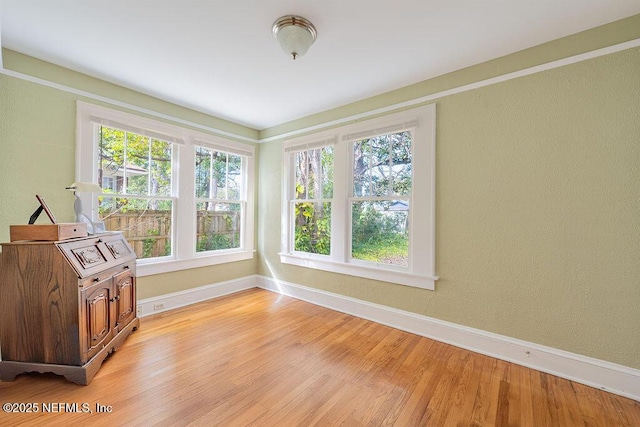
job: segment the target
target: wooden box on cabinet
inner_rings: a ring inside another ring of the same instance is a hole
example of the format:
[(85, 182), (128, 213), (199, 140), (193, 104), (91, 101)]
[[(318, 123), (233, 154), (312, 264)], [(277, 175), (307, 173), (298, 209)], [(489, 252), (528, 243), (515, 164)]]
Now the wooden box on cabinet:
[(135, 253), (120, 233), (107, 233), (99, 235), (53, 242), (15, 242), (2, 244), (2, 267), (0, 271), (0, 381), (10, 381), (22, 372), (51, 372), (64, 376), (70, 381), (84, 385), (89, 383), (106, 357), (121, 345), (127, 336), (139, 326), (136, 309)]
[(70, 238), (83, 237), (87, 236), (87, 224), (83, 223), (58, 223), (56, 224), (43, 224), (21, 225), (10, 225), (10, 241), (32, 240), (53, 241), (65, 240)]

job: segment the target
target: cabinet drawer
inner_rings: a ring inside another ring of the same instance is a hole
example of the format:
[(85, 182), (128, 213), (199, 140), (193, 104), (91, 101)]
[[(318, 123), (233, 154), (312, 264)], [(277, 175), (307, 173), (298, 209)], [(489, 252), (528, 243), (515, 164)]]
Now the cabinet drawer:
[(109, 239), (105, 240), (105, 244), (108, 249), (115, 260), (116, 259), (129, 258), (133, 255), (127, 243), (125, 243), (124, 238), (117, 238), (115, 239)]
[(109, 251), (105, 247), (100, 238), (93, 238), (77, 241), (61, 242), (56, 244), (66, 257), (77, 273), (79, 277), (85, 277), (89, 275), (95, 274), (109, 268), (111, 263), (116, 264), (116, 263)]
[(102, 253), (99, 248), (95, 245), (90, 245), (78, 248), (70, 249), (70, 252), (74, 255), (76, 259), (80, 264), (83, 269), (88, 269), (94, 267), (99, 266), (107, 262), (107, 260)]
[(135, 255), (129, 245), (121, 234), (108, 234), (106, 235), (98, 235), (88, 239), (57, 242), (57, 246), (69, 261), (80, 278), (84, 278), (91, 275), (95, 275), (110, 268), (135, 260)]

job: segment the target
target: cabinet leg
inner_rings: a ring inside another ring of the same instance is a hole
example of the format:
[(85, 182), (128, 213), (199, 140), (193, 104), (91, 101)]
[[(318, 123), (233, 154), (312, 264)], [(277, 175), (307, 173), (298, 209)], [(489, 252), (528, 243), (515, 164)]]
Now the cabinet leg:
[(0, 362), (0, 379), (3, 381), (13, 381), (17, 375), (32, 372), (45, 373), (49, 372), (63, 376), (70, 381), (80, 385), (87, 385), (91, 379), (87, 374), (87, 368), (80, 366), (73, 366), (49, 364), (6, 361)]

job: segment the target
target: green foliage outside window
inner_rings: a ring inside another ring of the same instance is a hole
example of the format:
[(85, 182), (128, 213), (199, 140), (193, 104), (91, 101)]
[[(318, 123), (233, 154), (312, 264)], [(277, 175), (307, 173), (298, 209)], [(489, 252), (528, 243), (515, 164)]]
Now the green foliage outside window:
[(408, 266), (408, 215), (406, 210), (393, 211), (393, 206), (398, 205), (398, 201), (394, 202), (353, 202), (352, 207), (352, 258), (361, 260), (403, 266)]
[(295, 220), (294, 245), (294, 250), (302, 252), (329, 255), (331, 243), (331, 204), (329, 200), (333, 197), (333, 146), (324, 147), (295, 153), (295, 198), (296, 202), (293, 207)]
[(295, 204), (294, 213), (296, 220), (294, 249), (297, 251), (327, 255), (330, 255), (330, 220), (331, 214), (330, 203), (318, 203), (304, 202)]
[(225, 234), (215, 233), (199, 238), (197, 244), (197, 252), (201, 252), (215, 250), (220, 250), (236, 248), (240, 239), (240, 232), (229, 234)]
[(152, 229), (147, 231), (147, 235), (150, 237), (143, 240), (143, 246), (142, 255), (139, 255), (140, 258), (147, 258), (163, 256), (167, 256), (171, 255), (171, 245), (170, 240), (164, 240), (164, 244), (162, 244), (160, 249), (158, 249), (158, 242), (155, 236), (160, 236), (160, 230)]

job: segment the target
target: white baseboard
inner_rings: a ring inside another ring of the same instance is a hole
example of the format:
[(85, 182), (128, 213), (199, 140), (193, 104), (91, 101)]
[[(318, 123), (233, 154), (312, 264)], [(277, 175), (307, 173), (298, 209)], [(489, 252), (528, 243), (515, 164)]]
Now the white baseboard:
[(285, 295), (412, 333), (534, 369), (636, 400), (640, 402), (640, 370), (577, 354), (424, 316), (409, 312), (279, 280), (264, 276), (253, 275), (237, 279), (146, 299), (138, 300), (138, 316), (143, 317), (248, 289), (257, 287)]
[(143, 317), (155, 314), (200, 302), (234, 293), (248, 289), (254, 288), (258, 286), (258, 276), (253, 275), (241, 278), (203, 286), (187, 290), (144, 299), (137, 301), (137, 311), (138, 317)]
[(640, 402), (640, 370), (573, 353), (468, 327), (405, 311), (307, 287), (262, 276), (256, 276), (256, 283), (258, 287), (302, 300), (321, 306), (383, 324), (412, 333), (544, 372), (636, 400)]

